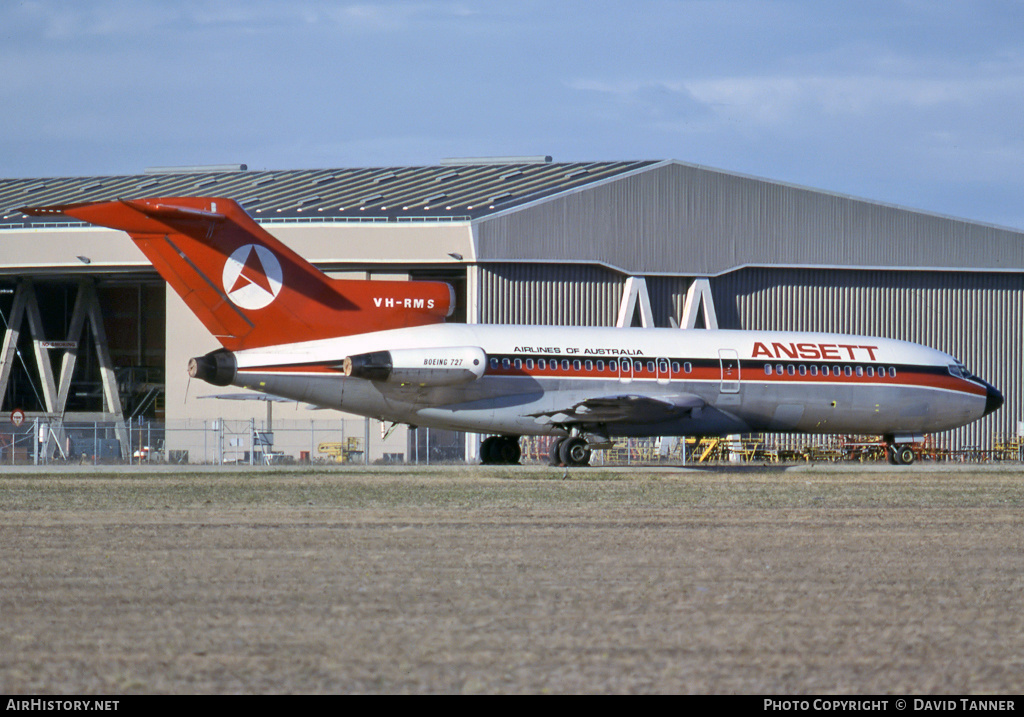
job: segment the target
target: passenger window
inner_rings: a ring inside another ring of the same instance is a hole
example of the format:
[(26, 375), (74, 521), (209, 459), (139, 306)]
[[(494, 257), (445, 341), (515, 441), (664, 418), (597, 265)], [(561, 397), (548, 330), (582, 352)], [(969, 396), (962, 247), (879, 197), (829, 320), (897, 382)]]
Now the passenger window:
[(597, 370), (600, 371), (604, 371), (605, 367), (604, 362), (603, 360), (598, 360), (596, 366)]
[(511, 363), (509, 358), (503, 358), (502, 361), (502, 368), (506, 370), (510, 368)]
[(677, 374), (680, 372), (681, 367), (679, 363), (680, 362), (673, 362), (672, 365), (672, 373)]
[(543, 370), (547, 368), (547, 364), (545, 359), (541, 358), (542, 359), (538, 359), (537, 364), (538, 369)]
[(527, 359), (526, 360), (526, 368), (531, 371), (534, 367), (534, 360), (531, 358)]
[(850, 366), (846, 366), (844, 370), (847, 377), (851, 377), (853, 373), (852, 369)]
[(496, 358), (492, 357), (490, 360), (490, 367), (493, 369), (497, 369), (499, 365), (499, 360)]
[(807, 368), (806, 366), (801, 364), (798, 368), (799, 374), (802, 376), (806, 376), (807, 372)]
[(770, 364), (765, 364), (764, 366), (764, 370), (765, 374), (769, 376), (773, 374), (772, 368)]
[(563, 359), (561, 363), (562, 370), (564, 371), (568, 371), (570, 366), (570, 363), (568, 359)]
[(585, 363), (585, 367), (587, 371), (592, 371), (593, 369), (593, 361), (588, 359)]
[(855, 370), (856, 370), (856, 374), (859, 378), (864, 376), (864, 370), (862, 366), (857, 366)]
[(813, 376), (817, 376), (818, 374), (818, 367), (815, 365), (811, 365), (809, 371), (810, 369), (810, 375)]
[(691, 373), (692, 369), (692, 364), (689, 362), (685, 362), (683, 366), (684, 372), (688, 374)]
[(575, 371), (579, 371), (580, 370), (582, 365), (580, 359), (579, 361), (578, 359), (573, 361), (572, 366)]
[(514, 361), (514, 368), (518, 370), (522, 368), (522, 360), (518, 358), (517, 357)]
[(897, 374), (896, 369), (895, 367), (890, 367), (889, 370), (889, 375), (891, 378), (895, 378)]

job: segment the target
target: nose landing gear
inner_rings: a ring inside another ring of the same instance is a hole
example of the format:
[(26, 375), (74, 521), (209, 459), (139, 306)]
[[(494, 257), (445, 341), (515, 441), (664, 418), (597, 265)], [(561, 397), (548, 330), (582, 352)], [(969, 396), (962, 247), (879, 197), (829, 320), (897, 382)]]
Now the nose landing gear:
[(907, 445), (891, 444), (885, 449), (889, 463), (893, 465), (910, 465), (915, 461), (916, 455), (911, 446)]

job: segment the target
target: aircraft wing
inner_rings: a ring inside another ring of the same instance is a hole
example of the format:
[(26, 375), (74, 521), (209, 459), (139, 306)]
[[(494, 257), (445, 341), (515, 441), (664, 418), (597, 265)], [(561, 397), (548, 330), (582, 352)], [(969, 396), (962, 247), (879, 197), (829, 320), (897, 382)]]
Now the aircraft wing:
[(293, 399), (286, 398), (270, 394), (248, 393), (232, 393), (230, 394), (218, 394), (198, 396), (202, 399), (211, 398), (225, 400), (239, 400), (243, 401), (248, 400), (278, 402), (290, 402), (288, 403), (298, 402)]
[(671, 396), (653, 397), (636, 394), (624, 394), (612, 396), (589, 398), (564, 409), (529, 414), (539, 421), (558, 424), (589, 423), (655, 423), (678, 417), (704, 406), (706, 402), (698, 396), (691, 394), (682, 394)]

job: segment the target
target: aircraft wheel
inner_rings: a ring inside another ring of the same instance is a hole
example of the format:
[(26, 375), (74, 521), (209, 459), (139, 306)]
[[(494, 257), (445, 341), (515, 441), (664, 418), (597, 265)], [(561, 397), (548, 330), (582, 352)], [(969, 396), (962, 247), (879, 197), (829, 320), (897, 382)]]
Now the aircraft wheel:
[(560, 453), (560, 449), (566, 438), (557, 438), (551, 445), (548, 460), (549, 465), (554, 466), (560, 466), (562, 463), (562, 459)]
[(589, 465), (591, 451), (586, 441), (582, 438), (575, 437), (564, 440), (559, 448), (559, 453), (563, 463), (567, 466), (584, 466)]
[(521, 454), (518, 437), (492, 436), (482, 441), (480, 449), (480, 457), (483, 465), (505, 465), (518, 464)]
[(910, 446), (897, 446), (894, 452), (897, 464), (902, 465), (910, 465), (915, 461), (916, 456), (913, 450)]
[(498, 443), (502, 438), (498, 436), (492, 436), (483, 440), (481, 444), (479, 454), (482, 464), (487, 465), (491, 465), (496, 463), (498, 458)]
[(495, 445), (494, 454), (498, 460), (494, 462), (504, 465), (509, 465), (518, 464), (521, 456), (521, 450), (518, 437), (502, 437)]
[(896, 452), (898, 447), (894, 445), (890, 445), (886, 447), (885, 453), (887, 461), (890, 465), (898, 465), (897, 455)]

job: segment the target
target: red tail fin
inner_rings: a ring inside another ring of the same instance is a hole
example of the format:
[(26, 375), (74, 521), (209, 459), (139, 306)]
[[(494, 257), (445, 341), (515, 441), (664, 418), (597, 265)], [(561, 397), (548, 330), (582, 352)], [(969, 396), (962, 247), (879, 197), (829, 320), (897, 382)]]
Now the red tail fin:
[(454, 307), (453, 291), (447, 283), (433, 282), (332, 280), (261, 228), (235, 201), (223, 198), (154, 198), (26, 209), (22, 212), (33, 215), (62, 214), (127, 232), (158, 271), (227, 350), (235, 350), (443, 322)]

